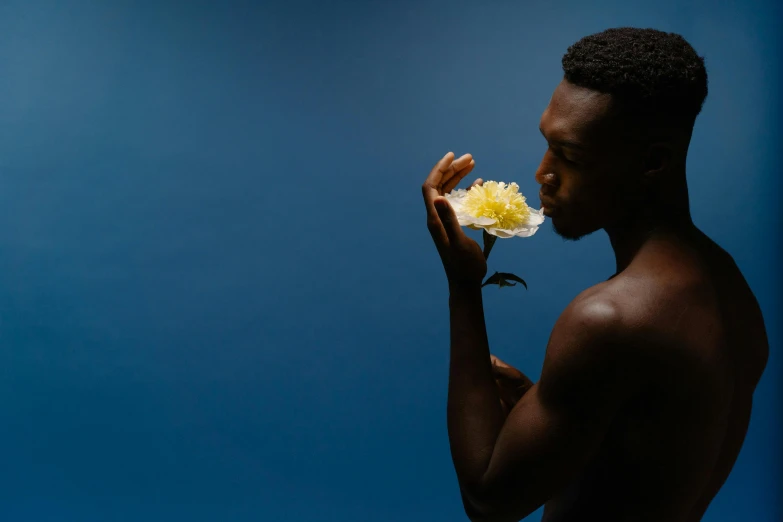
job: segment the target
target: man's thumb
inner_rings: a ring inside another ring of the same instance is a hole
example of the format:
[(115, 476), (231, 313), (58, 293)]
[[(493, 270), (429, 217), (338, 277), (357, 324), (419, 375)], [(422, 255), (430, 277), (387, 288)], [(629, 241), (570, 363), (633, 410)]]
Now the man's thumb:
[(449, 237), (453, 237), (459, 226), (459, 224), (455, 214), (450, 204), (445, 198), (440, 197), (435, 200), (435, 207), (439, 217)]

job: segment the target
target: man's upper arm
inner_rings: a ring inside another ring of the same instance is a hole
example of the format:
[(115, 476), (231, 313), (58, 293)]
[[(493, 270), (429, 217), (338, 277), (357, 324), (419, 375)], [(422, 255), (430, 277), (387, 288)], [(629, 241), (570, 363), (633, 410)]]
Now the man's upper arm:
[(472, 508), (484, 515), (486, 520), (519, 520), (539, 507), (555, 493), (565, 487), (585, 465), (599, 447), (617, 411), (640, 385), (642, 370), (635, 357), (624, 341), (628, 336), (621, 323), (617, 308), (593, 297), (570, 305), (558, 320), (550, 338), (540, 379), (522, 398), (509, 415), (498, 437), (489, 466), (480, 484), (463, 492)]

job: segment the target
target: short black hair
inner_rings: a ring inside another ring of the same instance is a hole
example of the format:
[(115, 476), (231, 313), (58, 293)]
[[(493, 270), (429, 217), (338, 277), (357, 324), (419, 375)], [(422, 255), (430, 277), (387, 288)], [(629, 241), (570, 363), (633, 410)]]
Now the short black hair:
[(583, 38), (570, 46), (562, 59), (564, 77), (569, 83), (610, 94), (621, 102), (625, 110), (642, 119), (641, 123), (653, 121), (686, 129), (690, 132), (707, 96), (707, 74), (703, 59), (681, 35), (652, 29), (623, 27), (609, 29)]

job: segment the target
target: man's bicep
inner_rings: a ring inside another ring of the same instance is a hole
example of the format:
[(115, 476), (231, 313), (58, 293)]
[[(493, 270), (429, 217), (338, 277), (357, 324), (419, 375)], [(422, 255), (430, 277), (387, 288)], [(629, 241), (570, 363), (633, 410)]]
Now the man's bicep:
[(522, 398), (509, 415), (499, 435), (478, 498), (500, 512), (523, 516), (533, 511), (566, 486), (597, 452), (618, 410), (632, 392), (637, 367), (627, 358), (628, 351), (616, 346), (617, 332), (616, 316), (601, 304), (592, 307), (572, 309), (562, 316), (552, 333), (540, 379)]
[(522, 398), (509, 415), (496, 443), (488, 470), (484, 477), (483, 489), (475, 499), (478, 505), (490, 506), (502, 512), (511, 512), (522, 518), (542, 505), (558, 491), (564, 488), (585, 466), (599, 448), (611, 421), (611, 416), (597, 411), (575, 413), (569, 410), (551, 406), (542, 400), (540, 380)]

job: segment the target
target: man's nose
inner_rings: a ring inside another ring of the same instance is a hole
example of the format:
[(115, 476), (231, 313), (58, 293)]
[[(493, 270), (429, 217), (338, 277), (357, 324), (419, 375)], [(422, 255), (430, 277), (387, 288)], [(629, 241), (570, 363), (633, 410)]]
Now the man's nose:
[(550, 185), (554, 187), (557, 183), (557, 179), (555, 175), (552, 171), (552, 161), (549, 153), (546, 152), (536, 172), (535, 177), (536, 181), (542, 185)]
[(556, 188), (558, 182), (557, 177), (548, 167), (546, 164), (542, 164), (536, 173), (535, 178), (538, 183), (543, 186), (549, 186), (553, 188)]

